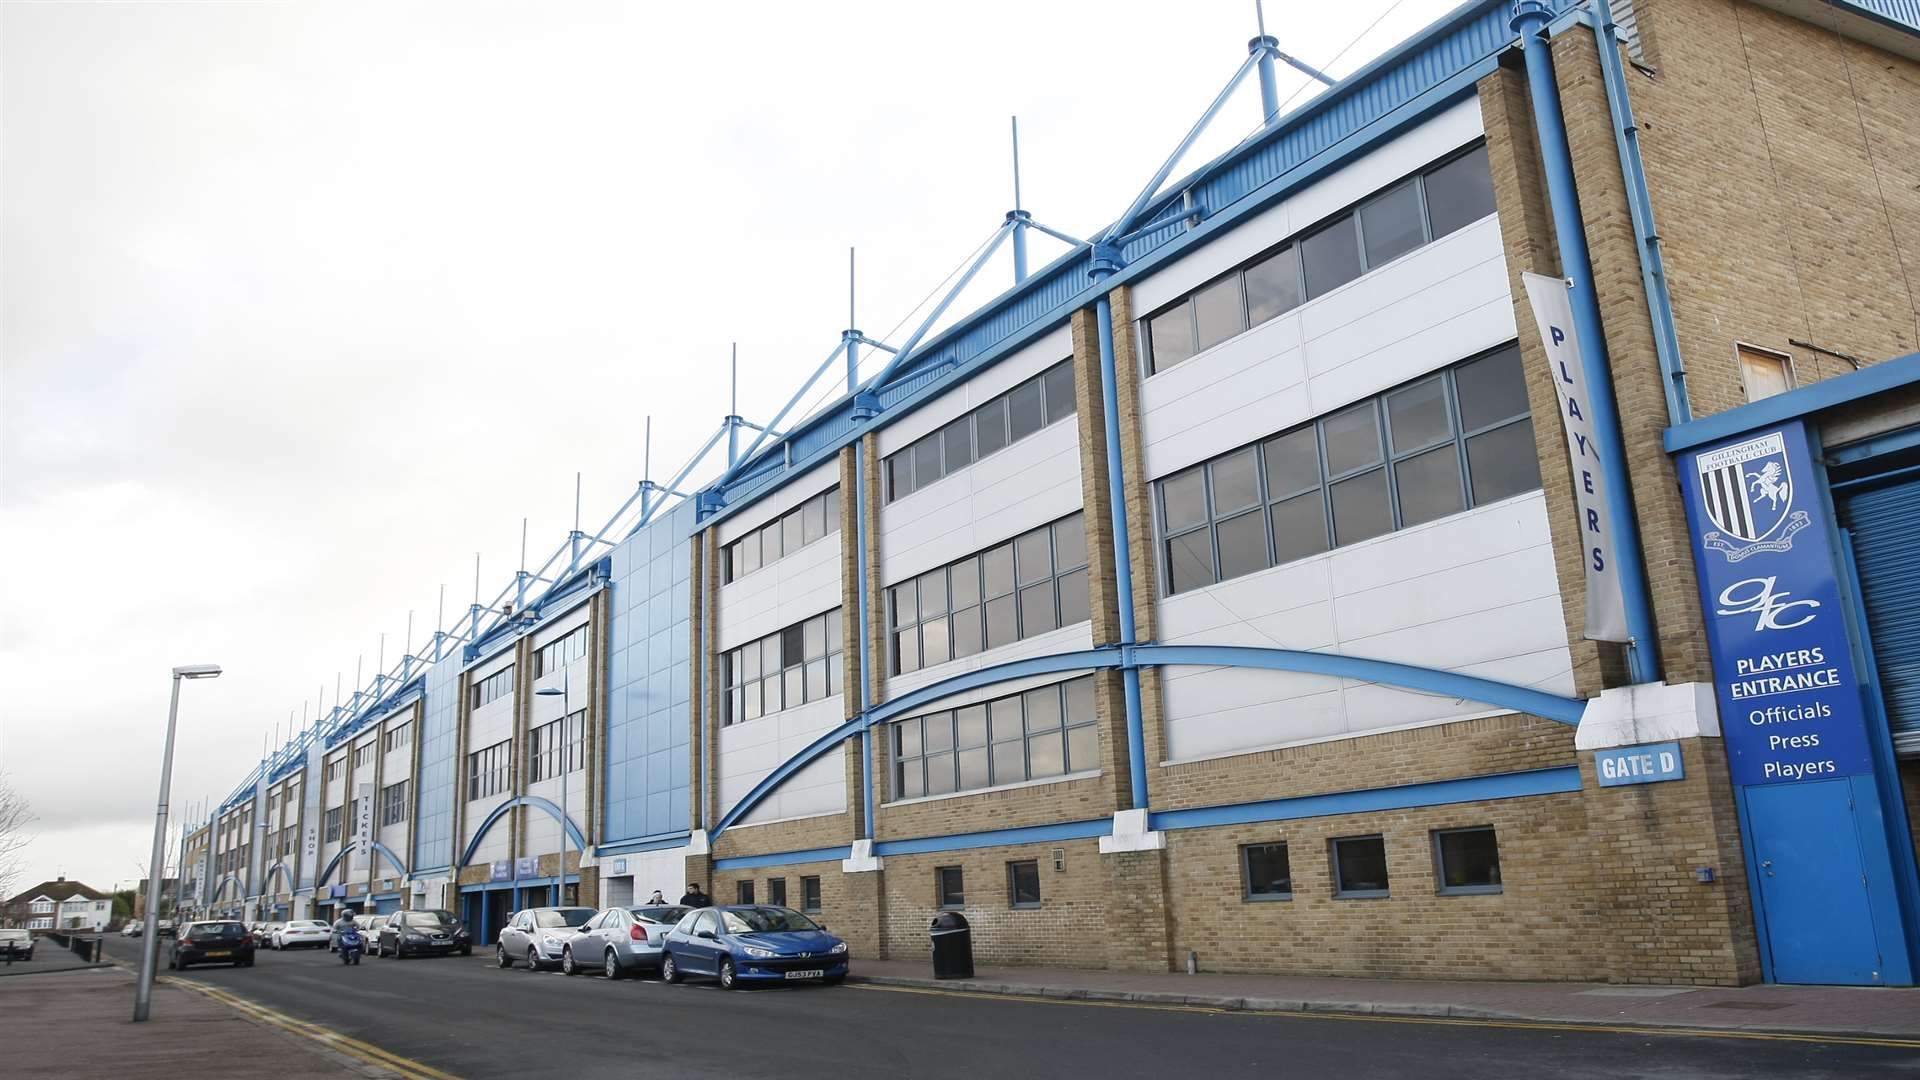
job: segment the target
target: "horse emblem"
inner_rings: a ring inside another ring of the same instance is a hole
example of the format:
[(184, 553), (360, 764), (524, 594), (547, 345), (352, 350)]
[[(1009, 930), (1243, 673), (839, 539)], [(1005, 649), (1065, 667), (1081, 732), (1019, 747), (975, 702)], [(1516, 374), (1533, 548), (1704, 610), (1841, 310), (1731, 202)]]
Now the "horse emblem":
[(1794, 486), (1782, 433), (1775, 432), (1702, 454), (1696, 460), (1696, 484), (1700, 505), (1713, 528), (1701, 537), (1705, 547), (1722, 552), (1732, 563), (1762, 551), (1784, 551), (1791, 547), (1792, 535), (1811, 522), (1806, 512), (1793, 510)]

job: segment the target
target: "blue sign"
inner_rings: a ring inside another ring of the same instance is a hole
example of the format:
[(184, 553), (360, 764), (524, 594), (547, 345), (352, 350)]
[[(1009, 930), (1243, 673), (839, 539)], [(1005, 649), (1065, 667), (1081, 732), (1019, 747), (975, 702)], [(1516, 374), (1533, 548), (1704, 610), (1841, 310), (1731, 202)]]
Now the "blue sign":
[(513, 865), (511, 860), (496, 860), (489, 862), (490, 882), (512, 881), (513, 873)]
[(1793, 422), (1681, 455), (1678, 464), (1689, 520), (1721, 718), (1734, 784), (1767, 784), (1871, 773), (1862, 697), (1853, 660), (1823, 504), (1818, 497), (1803, 425)]
[(514, 871), (514, 878), (533, 878), (538, 876), (538, 857), (521, 857), (515, 860)]
[(620, 858), (615, 860), (613, 873), (616, 875), (625, 875), (628, 871), (628, 864), (626, 858)]
[(1683, 779), (1685, 774), (1682, 756), (1678, 742), (1663, 743), (1596, 751), (1595, 766), (1599, 787), (1653, 783)]

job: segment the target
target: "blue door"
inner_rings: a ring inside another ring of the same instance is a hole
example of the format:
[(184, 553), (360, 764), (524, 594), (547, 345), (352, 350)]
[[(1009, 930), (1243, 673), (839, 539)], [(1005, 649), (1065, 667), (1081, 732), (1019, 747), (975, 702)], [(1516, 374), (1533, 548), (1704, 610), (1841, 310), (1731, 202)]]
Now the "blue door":
[(1786, 983), (1861, 985), (1881, 982), (1879, 958), (1852, 803), (1852, 785), (1846, 778), (1820, 781), (1748, 786), (1744, 790), (1763, 917), (1762, 929), (1771, 950), (1774, 981)]

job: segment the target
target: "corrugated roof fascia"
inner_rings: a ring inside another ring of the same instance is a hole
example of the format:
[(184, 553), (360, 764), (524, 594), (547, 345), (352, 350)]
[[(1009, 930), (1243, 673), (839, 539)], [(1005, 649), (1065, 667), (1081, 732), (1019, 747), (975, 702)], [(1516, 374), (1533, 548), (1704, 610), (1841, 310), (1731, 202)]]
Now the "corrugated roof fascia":
[[(769, 447), (727, 485), (709, 485), (702, 491), (721, 493), (725, 505), (701, 523), (701, 528), (721, 521), (780, 486), (779, 480), (818, 466), (828, 451), (834, 451), (909, 410), (900, 407), (924, 400), (929, 389), (948, 387), (981, 367), (972, 360), (1003, 355), (1051, 330), (1096, 291), (1083, 277), (1090, 249), (1084, 244), (935, 336), (880, 391), (882, 415), (864, 423), (852, 420), (853, 402), (847, 397), (798, 425), (785, 442)], [(1371, 127), (1403, 105), (1430, 93), (1437, 79), (1416, 88), (1393, 77), (1443, 44), (1457, 44), (1452, 57), (1461, 70), (1512, 45), (1515, 36), (1506, 27), (1504, 0), (1475, 0), (1459, 7), (1347, 77), (1265, 133), (1194, 171), (1155, 202), (1164, 211), (1183, 188), (1217, 183), (1251, 159), (1301, 138), (1301, 133), (1336, 112), (1353, 110), (1355, 100), (1365, 95), (1400, 99), (1393, 104), (1375, 101), (1376, 111), (1308, 148), (1293, 147), (1287, 164), (1268, 163), (1272, 174), (1217, 205), (1208, 202), (1210, 216), (1200, 228), (1175, 235), (1172, 228), (1180, 219), (1168, 218), (1166, 230), (1143, 229), (1127, 246), (1129, 269), (1173, 241), (1206, 232), (1214, 217), (1284, 177), (1292, 190), (1338, 161), (1330, 160), (1303, 175), (1289, 175), (1324, 155), (1327, 149)], [(1067, 296), (994, 338), (968, 357), (954, 355), (973, 334), (1059, 288)], [(1061, 286), (1062, 277), (1080, 269), (1081, 282)], [(1556, 8), (1571, 7), (1571, 0), (1554, 0)]]

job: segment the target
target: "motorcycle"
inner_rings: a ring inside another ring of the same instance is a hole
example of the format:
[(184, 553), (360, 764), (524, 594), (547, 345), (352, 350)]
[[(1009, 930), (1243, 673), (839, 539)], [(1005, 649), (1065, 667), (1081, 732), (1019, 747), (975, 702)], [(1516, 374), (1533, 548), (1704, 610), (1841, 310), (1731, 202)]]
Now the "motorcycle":
[(365, 948), (365, 938), (358, 929), (341, 932), (338, 943), (338, 950), (343, 964), (358, 965)]

